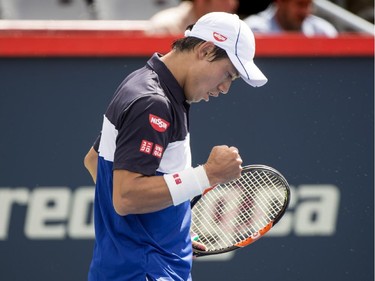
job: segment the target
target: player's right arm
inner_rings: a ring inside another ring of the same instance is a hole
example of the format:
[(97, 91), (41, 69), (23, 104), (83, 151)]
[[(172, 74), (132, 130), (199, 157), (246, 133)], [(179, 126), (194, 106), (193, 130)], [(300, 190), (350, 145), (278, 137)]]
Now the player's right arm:
[[(115, 209), (118, 214), (124, 216), (130, 214), (143, 214), (157, 211), (173, 205), (172, 196), (166, 182), (162, 176), (147, 176), (121, 169), (116, 169), (113, 175), (113, 204)], [(240, 176), (242, 168), (242, 160), (236, 148), (224, 145), (213, 148), (207, 161), (204, 165), (209, 183), (211, 186), (232, 180)]]

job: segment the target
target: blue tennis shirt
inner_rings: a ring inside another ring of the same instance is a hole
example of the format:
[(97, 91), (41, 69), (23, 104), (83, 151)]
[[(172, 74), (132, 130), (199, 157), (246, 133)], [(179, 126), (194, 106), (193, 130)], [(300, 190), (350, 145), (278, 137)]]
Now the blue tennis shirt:
[(94, 146), (99, 155), (94, 207), (95, 227), (96, 240), (89, 272), (89, 280), (133, 280), (190, 280), (192, 253), (190, 234), (190, 225), (191, 217), (189, 201), (176, 206), (172, 206), (156, 212), (145, 214), (120, 216), (115, 211), (112, 203), (113, 169), (124, 169), (150, 176), (181, 171), (191, 166), (191, 156), (189, 138), (188, 118), (189, 106), (186, 102), (183, 91), (171, 73), (160, 59), (158, 54), (154, 54), (144, 67), (132, 73), (121, 83), (108, 107), (104, 116), (101, 134)]

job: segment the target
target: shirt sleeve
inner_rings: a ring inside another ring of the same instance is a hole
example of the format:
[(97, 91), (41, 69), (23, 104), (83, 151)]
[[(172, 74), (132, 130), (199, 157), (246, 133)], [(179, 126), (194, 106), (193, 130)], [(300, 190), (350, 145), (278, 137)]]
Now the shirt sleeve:
[(129, 106), (120, 116), (118, 123), (118, 135), (116, 141), (116, 146), (113, 169), (124, 169), (146, 175), (154, 175), (159, 165), (164, 152), (170, 141), (172, 134), (171, 123), (173, 123), (170, 103), (164, 96), (158, 95), (152, 95), (144, 97), (138, 99)]

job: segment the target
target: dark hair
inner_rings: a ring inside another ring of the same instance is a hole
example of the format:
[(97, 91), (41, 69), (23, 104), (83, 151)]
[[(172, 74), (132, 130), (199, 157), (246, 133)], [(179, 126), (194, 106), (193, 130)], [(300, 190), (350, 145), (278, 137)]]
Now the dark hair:
[[(172, 49), (183, 52), (184, 51), (190, 51), (194, 49), (196, 47), (202, 44), (206, 41), (202, 39), (194, 37), (186, 37), (179, 39), (175, 40), (172, 44)], [(213, 57), (212, 61), (219, 60), (219, 59), (228, 58), (226, 51), (219, 47), (218, 48), (215, 44), (215, 47), (213, 51)], [(193, 26), (194, 25), (189, 25), (186, 30), (191, 30)]]

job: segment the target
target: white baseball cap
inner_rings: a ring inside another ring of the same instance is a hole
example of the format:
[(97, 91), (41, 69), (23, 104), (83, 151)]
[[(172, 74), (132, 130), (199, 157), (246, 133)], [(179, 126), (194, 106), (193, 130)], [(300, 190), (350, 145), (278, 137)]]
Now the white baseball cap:
[(229, 58), (239, 73), (242, 79), (253, 87), (259, 87), (264, 85), (268, 80), (265, 76), (255, 64), (253, 60), (255, 53), (255, 39), (253, 33), (246, 23), (239, 19), (238, 15), (222, 12), (211, 12), (203, 16), (196, 22), (191, 30), (185, 30), (185, 37), (194, 37), (213, 42), (216, 46), (225, 50)]

